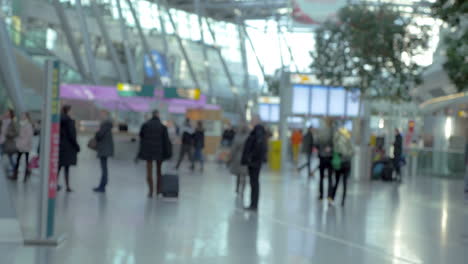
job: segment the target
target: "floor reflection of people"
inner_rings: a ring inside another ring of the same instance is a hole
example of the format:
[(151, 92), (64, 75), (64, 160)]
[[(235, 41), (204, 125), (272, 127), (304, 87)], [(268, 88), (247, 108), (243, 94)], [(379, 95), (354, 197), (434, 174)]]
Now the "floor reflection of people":
[(228, 230), (228, 256), (226, 264), (253, 263), (259, 263), (257, 246), (258, 226), (258, 217), (251, 214), (240, 214), (237, 212), (233, 212), (229, 219)]

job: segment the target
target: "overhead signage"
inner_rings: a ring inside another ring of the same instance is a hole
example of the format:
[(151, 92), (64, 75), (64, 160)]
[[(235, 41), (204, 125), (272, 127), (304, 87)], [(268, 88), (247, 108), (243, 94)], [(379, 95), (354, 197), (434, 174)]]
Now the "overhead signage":
[(280, 99), (279, 97), (269, 96), (262, 96), (258, 98), (258, 103), (267, 104), (278, 104), (280, 103)]
[[(159, 52), (155, 50), (152, 50), (151, 53), (154, 60), (163, 86), (170, 85), (170, 81), (171, 77), (167, 61), (167, 57)], [(150, 58), (147, 54), (144, 57), (145, 79), (145, 83), (149, 83), (146, 81), (155, 77)]]
[(135, 85), (122, 83), (118, 83), (117, 85), (117, 89), (119, 96), (126, 97), (154, 97), (154, 89), (155, 89), (153, 85)]
[(189, 89), (175, 88), (172, 87), (168, 88), (164, 88), (164, 98), (169, 99), (184, 99), (199, 100), (201, 96), (201, 90), (197, 88), (195, 89)]

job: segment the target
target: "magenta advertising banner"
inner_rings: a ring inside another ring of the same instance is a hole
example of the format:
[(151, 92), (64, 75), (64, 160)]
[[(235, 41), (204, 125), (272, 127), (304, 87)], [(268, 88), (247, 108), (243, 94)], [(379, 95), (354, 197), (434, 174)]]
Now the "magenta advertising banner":
[(168, 105), (168, 109), (170, 113), (185, 113), (187, 109), (191, 109), (196, 108), (212, 110), (215, 109), (217, 110), (221, 108), (216, 105), (208, 105), (205, 94), (200, 96), (199, 100), (181, 99), (168, 99), (164, 98), (164, 91), (155, 89), (154, 93), (154, 97), (120, 97), (116, 87), (110, 86), (83, 85), (77, 84), (63, 84), (60, 86), (61, 98), (79, 100), (92, 101), (104, 108), (111, 110), (118, 110), (138, 112), (149, 112), (154, 102), (162, 102)]

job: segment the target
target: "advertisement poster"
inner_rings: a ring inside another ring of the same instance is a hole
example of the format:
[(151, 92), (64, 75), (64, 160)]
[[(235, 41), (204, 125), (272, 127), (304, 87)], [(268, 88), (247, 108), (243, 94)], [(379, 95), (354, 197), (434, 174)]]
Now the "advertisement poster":
[(48, 159), (49, 164), (48, 187), (48, 196), (47, 229), (47, 237), (52, 237), (54, 230), (55, 203), (56, 195), (57, 179), (59, 156), (60, 130), (60, 81), (59, 79), (60, 69), (58, 60), (53, 62), (51, 101), (50, 110), (51, 116), (50, 139), (50, 150)]

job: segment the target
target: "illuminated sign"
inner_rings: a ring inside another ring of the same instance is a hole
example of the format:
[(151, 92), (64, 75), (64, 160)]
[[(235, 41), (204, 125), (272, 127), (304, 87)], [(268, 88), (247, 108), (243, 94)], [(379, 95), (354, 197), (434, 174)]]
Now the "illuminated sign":
[(155, 89), (153, 85), (135, 85), (122, 83), (118, 83), (117, 85), (117, 89), (119, 96), (126, 97), (154, 97), (154, 89)]
[(201, 90), (199, 89), (191, 89), (171, 88), (164, 88), (164, 98), (169, 99), (179, 98), (180, 99), (186, 99), (199, 100), (201, 96)]

